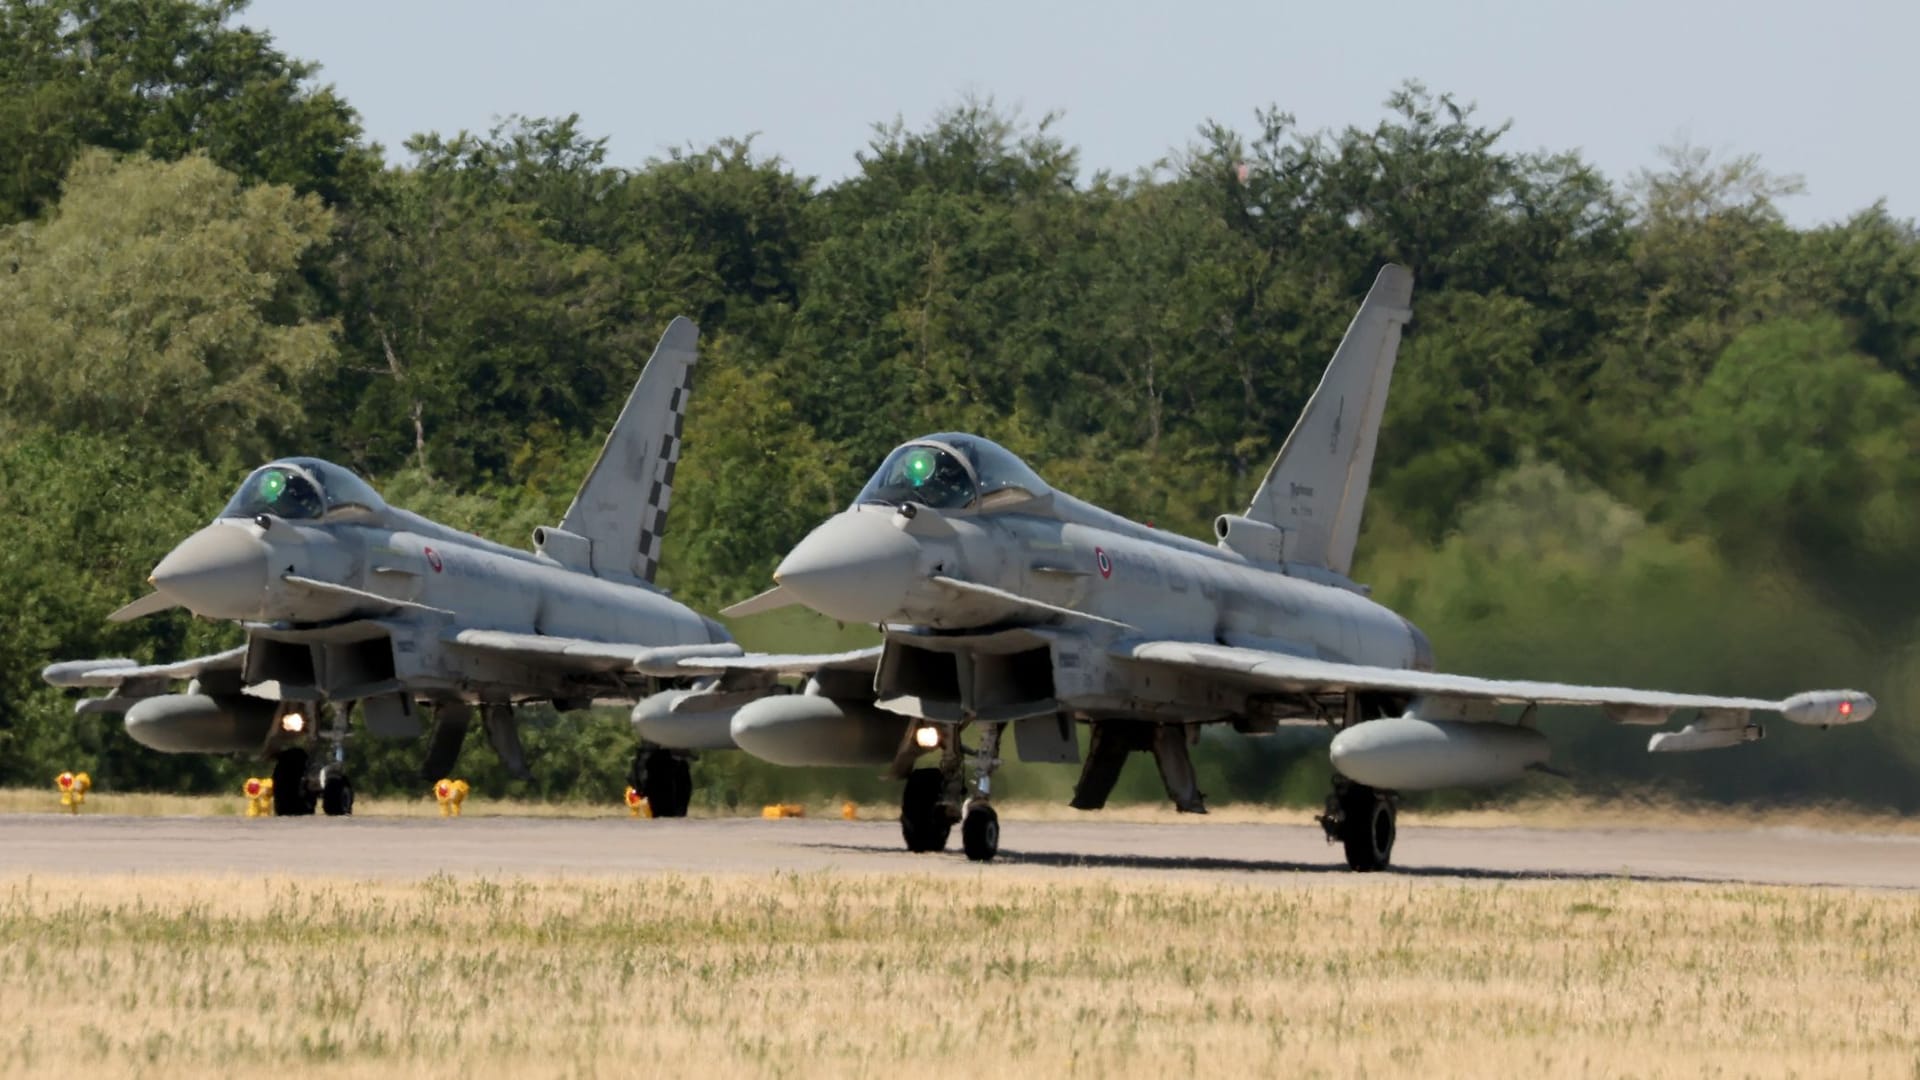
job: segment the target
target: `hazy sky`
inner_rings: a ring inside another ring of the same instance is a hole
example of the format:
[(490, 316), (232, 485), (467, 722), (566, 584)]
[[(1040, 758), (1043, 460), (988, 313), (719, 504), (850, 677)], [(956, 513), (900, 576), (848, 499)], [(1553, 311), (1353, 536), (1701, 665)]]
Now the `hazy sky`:
[(1910, 1), (1673, 0), (1314, 3), (1244, 0), (917, 3), (906, 0), (816, 0), (810, 3), (703, 0), (666, 5), (610, 0), (476, 0), (432, 5), (404, 0), (257, 0), (239, 21), (269, 30), (287, 53), (319, 62), (392, 157), (412, 132), (486, 130), (497, 116), (581, 114), (587, 132), (609, 137), (613, 161), (635, 166), (671, 147), (757, 132), (755, 147), (826, 181), (848, 174), (874, 123), (900, 116), (916, 127), (966, 93), (988, 95), (1034, 119), (1051, 110), (1065, 113), (1058, 131), (1081, 150), (1083, 170), (1131, 171), (1186, 143), (1207, 117), (1250, 133), (1255, 107), (1277, 103), (1311, 129), (1377, 122), (1387, 93), (1408, 77), (1480, 105), (1482, 119), (1512, 119), (1511, 146), (1577, 150), (1616, 180), (1655, 162), (1658, 146), (1683, 138), (1724, 153), (1758, 153), (1769, 170), (1803, 176), (1808, 190), (1782, 207), (1800, 225), (1840, 218), (1883, 197), (1899, 217), (1920, 216), (1914, 92), (1920, 4)]

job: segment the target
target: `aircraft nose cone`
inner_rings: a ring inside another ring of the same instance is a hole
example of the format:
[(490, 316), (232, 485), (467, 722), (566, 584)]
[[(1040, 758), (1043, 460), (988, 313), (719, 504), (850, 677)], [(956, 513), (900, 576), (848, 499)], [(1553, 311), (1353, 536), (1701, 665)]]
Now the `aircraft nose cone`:
[(917, 541), (892, 525), (890, 514), (850, 511), (828, 520), (808, 535), (786, 557), (775, 571), (774, 580), (804, 605), (842, 622), (877, 623), (896, 617), (905, 602), (908, 591), (920, 575), (920, 549)]
[(173, 549), (152, 571), (151, 580), (156, 590), (201, 616), (222, 619), (242, 619), (257, 616), (267, 599), (268, 551), (264, 542), (244, 527), (220, 523), (201, 529)]

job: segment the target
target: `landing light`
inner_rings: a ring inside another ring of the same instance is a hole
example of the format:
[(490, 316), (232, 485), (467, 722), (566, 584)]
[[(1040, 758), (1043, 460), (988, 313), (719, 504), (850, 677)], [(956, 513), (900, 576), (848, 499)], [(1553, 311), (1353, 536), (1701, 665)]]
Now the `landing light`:
[(929, 726), (922, 726), (916, 730), (914, 737), (915, 744), (923, 749), (933, 749), (939, 746), (940, 740), (940, 734), (936, 728)]
[(280, 723), (283, 731), (290, 733), (299, 733), (303, 731), (306, 725), (306, 718), (300, 712), (290, 712), (283, 716)]

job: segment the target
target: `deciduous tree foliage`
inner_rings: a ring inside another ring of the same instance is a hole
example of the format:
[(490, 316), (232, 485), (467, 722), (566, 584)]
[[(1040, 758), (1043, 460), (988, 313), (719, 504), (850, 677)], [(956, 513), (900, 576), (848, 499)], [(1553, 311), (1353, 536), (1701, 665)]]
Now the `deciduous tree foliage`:
[[(114, 652), (174, 657), (231, 631), (170, 616), (118, 628), (99, 621), (260, 456), (316, 452), (358, 467), (400, 503), (514, 544), (562, 510), (663, 326), (681, 312), (702, 323), (703, 354), (663, 570), (677, 594), (709, 610), (761, 590), (781, 552), (849, 498), (888, 447), (921, 431), (973, 428), (1021, 452), (1056, 485), (1167, 529), (1203, 536), (1213, 514), (1239, 508), (1288, 431), (1375, 272), (1388, 259), (1411, 265), (1419, 285), (1382, 437), (1359, 569), (1383, 599), (1424, 626), (1450, 669), (1762, 693), (1854, 684), (1883, 698), (1874, 724), (1824, 737), (1799, 731), (1727, 754), (1649, 759), (1638, 733), (1572, 715), (1551, 725), (1562, 755), (1589, 788), (1654, 781), (1717, 798), (1836, 798), (1920, 808), (1920, 743), (1906, 722), (1920, 695), (1920, 233), (1879, 206), (1818, 228), (1791, 228), (1778, 210), (1798, 181), (1683, 145), (1645, 174), (1609, 181), (1575, 153), (1521, 150), (1468, 104), (1410, 83), (1392, 91), (1377, 124), (1307, 133), (1280, 107), (1255, 112), (1249, 129), (1209, 120), (1163, 160), (1132, 175), (1087, 174), (1052, 125), (970, 98), (920, 126), (880, 123), (845, 179), (821, 185), (743, 138), (620, 164), (580, 118), (507, 118), (486, 133), (421, 134), (384, 170), (349, 108), (225, 3), (151, 0), (5, 4), (0, 65), (0, 289), (0, 500), (15, 538), (0, 556), (21, 617), (0, 627), (0, 782), (40, 782), (57, 766), (106, 765), (112, 784), (227, 784), (244, 766), (146, 754), (103, 719), (75, 720), (33, 674), (48, 659)], [(1221, 737), (1202, 744), (1203, 781), (1216, 798), (1319, 798), (1327, 768), (1318, 743)], [(550, 767), (533, 792), (611, 794), (620, 782), (621, 720), (564, 718), (533, 736)], [(881, 795), (871, 777), (772, 770), (720, 756), (701, 765), (715, 799), (761, 798), (804, 786)], [(837, 647), (843, 633), (782, 615), (739, 629), (760, 647)], [(405, 784), (416, 746), (356, 745), (369, 785)], [(1015, 769), (1012, 787), (1058, 794), (1070, 774)], [(495, 791), (508, 783), (478, 754), (475, 776)], [(1153, 798), (1151, 769), (1121, 790)]]
[(317, 200), (272, 183), (248, 187), (201, 155), (163, 164), (136, 157), (118, 163), (104, 151), (90, 150), (75, 162), (63, 201), (44, 221), (13, 227), (0, 242), (0, 410), (60, 427), (129, 433), (143, 443), (219, 459), (234, 453), (257, 456), (282, 433), (301, 430), (302, 410), (294, 386), (334, 358), (332, 321), (313, 317), (310, 292), (297, 270), (305, 253), (328, 239), (332, 216)]

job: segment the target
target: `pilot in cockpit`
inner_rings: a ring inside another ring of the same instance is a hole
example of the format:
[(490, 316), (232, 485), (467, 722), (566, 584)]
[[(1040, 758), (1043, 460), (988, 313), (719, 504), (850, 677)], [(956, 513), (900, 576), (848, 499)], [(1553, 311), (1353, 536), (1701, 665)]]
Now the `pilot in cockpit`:
[(377, 511), (384, 503), (370, 485), (348, 470), (317, 458), (293, 458), (274, 462), (252, 473), (218, 516), (225, 518), (254, 518), (264, 514), (287, 520), (315, 520), (344, 511)]
[(910, 502), (941, 510), (986, 509), (1039, 496), (1048, 492), (1045, 483), (1013, 453), (982, 437), (960, 433), (942, 433), (919, 438), (893, 450), (860, 494), (855, 504), (880, 503), (897, 506)]

